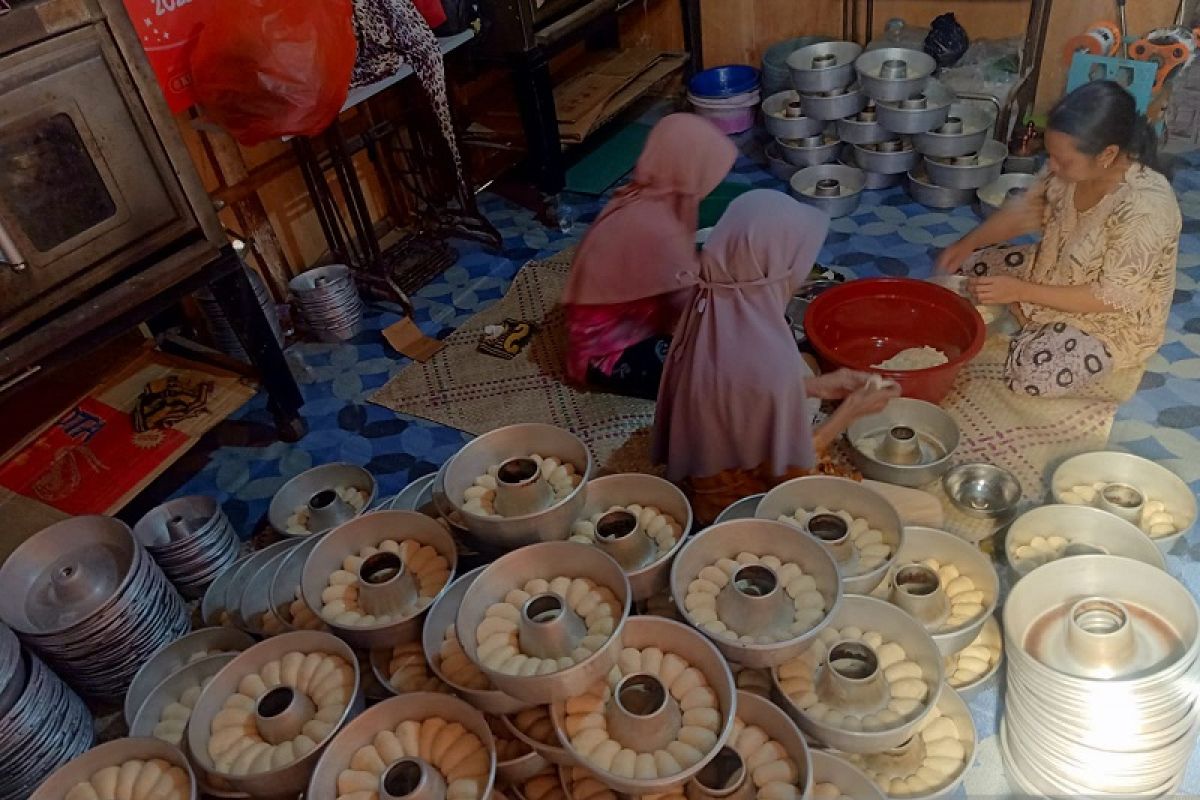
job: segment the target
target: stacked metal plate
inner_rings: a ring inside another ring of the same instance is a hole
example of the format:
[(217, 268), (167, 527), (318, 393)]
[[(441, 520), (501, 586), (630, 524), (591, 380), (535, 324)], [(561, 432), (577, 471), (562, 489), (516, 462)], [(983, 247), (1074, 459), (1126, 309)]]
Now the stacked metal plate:
[(330, 265), (305, 272), (290, 281), (289, 287), (296, 300), (306, 327), (319, 341), (332, 342), (343, 341), (352, 338), (362, 330), (362, 318), (365, 306), (360, 298), (351, 269), (344, 265)]
[[(249, 359), (224, 311), (209, 289), (205, 288), (196, 292), (196, 298), (208, 320), (211, 336), (219, 349), (234, 357), (245, 361)], [(264, 282), (256, 270), (247, 267), (245, 269), (257, 299), (267, 318), (277, 341), (282, 345), (284, 341), (283, 329), (272, 297)]]
[(34, 655), (23, 651), (17, 638), (7, 627), (0, 625), (0, 800), (25, 800), (44, 779), (59, 767), (87, 750), (93, 743), (92, 719), (83, 701)]
[(133, 529), (134, 536), (143, 545), (185, 598), (194, 599), (201, 597), (207, 587), (220, 573), (237, 559), (240, 543), (232, 525), (215, 500), (201, 496), (191, 496), (172, 500), (153, 509), (140, 519)]
[(1011, 777), (1018, 788), (1039, 796), (1142, 797), (1170, 795), (1180, 782), (1200, 730), (1200, 704), (1198, 700), (1200, 610), (1186, 588), (1152, 565), (1115, 556), (1091, 555), (1063, 559), (1034, 570), (1012, 589), (1004, 610), (1004, 626), (1009, 662), (1001, 748)]
[(128, 526), (118, 520), (100, 516), (83, 516), (62, 521), (39, 532), (18, 547), (0, 567), (0, 620), (15, 630), (24, 643), (42, 655), (61, 676), (89, 698), (118, 704), (142, 663), (153, 653), (189, 631), (189, 618), (183, 601), (149, 554), (137, 542)]

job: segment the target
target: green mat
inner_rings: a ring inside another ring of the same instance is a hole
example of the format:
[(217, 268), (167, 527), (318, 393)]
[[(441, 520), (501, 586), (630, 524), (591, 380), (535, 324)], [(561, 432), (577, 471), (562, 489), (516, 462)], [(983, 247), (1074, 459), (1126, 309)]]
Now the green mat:
[(706, 228), (715, 225), (730, 203), (737, 197), (755, 187), (742, 183), (723, 182), (701, 202), (699, 209), (699, 228)]
[(616, 130), (590, 152), (569, 168), (566, 174), (566, 189), (573, 192), (591, 195), (601, 195), (618, 180), (632, 169), (640, 155), (652, 126), (639, 123), (631, 123)]

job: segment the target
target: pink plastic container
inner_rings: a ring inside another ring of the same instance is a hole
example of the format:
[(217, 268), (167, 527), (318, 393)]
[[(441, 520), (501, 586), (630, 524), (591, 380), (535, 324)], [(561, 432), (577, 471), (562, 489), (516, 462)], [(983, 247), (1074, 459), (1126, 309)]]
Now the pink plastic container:
[(751, 128), (755, 124), (760, 97), (759, 91), (755, 91), (720, 99), (711, 99), (699, 98), (689, 93), (688, 99), (697, 114), (710, 120), (723, 132), (728, 135), (741, 133)]

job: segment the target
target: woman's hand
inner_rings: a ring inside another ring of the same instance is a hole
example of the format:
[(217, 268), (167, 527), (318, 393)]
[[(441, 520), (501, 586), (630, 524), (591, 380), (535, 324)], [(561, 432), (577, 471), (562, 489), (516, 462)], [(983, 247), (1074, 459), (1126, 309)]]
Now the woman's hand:
[(967, 283), (968, 290), (978, 303), (982, 305), (1005, 305), (1021, 302), (1024, 298), (1029, 284), (1025, 281), (1009, 276), (987, 276), (970, 278)]
[(978, 248), (972, 243), (969, 235), (961, 238), (941, 251), (935, 260), (935, 271), (940, 274), (952, 274), (958, 271)]
[(899, 385), (890, 381), (881, 386), (874, 384), (864, 384), (847, 395), (836, 411), (846, 416), (847, 424), (864, 416), (882, 412), (891, 400), (900, 396), (901, 392)]
[(835, 371), (810, 378), (805, 382), (805, 389), (808, 396), (825, 400), (841, 400), (864, 385), (870, 378), (870, 373), (856, 371), (844, 368)]

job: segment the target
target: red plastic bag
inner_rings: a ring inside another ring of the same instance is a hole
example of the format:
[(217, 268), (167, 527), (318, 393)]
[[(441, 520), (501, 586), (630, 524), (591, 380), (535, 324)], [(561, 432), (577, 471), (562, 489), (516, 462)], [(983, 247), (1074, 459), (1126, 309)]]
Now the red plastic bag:
[(447, 21), (447, 16), (443, 6), (441, 0), (414, 0), (414, 4), (429, 25), (431, 29), (436, 29)]
[(317, 135), (335, 119), (347, 97), (357, 46), (353, 25), (351, 0), (320, 0), (314, 3), (297, 0), (215, 0), (192, 53), (191, 65), (195, 94), (206, 115), (225, 129), (241, 144), (252, 145), (288, 135)]

